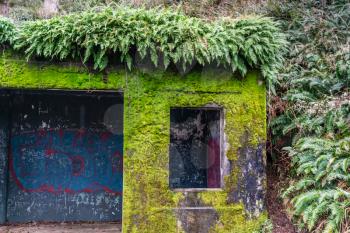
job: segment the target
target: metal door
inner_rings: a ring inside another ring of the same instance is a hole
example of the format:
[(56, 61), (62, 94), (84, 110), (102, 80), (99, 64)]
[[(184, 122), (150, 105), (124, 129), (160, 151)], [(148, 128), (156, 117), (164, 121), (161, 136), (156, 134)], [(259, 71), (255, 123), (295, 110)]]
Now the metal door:
[(51, 91), (18, 92), (12, 95), (12, 104), (10, 126), (9, 175), (7, 202), (7, 222), (51, 221), (121, 221), (122, 204), (123, 158), (123, 99), (120, 93), (96, 93)]

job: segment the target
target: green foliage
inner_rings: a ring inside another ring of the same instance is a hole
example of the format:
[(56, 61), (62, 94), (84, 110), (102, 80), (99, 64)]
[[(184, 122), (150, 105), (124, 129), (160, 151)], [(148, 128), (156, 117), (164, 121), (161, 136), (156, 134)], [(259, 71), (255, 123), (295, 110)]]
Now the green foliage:
[(282, 113), (275, 118), (270, 126), (274, 135), (274, 140), (278, 141), (283, 136), (288, 135), (292, 137), (292, 144), (285, 148), (291, 158), (294, 176), (290, 187), (284, 193), (284, 198), (291, 198), (291, 203), (294, 208), (294, 215), (301, 225), (310, 231), (323, 232), (348, 232), (350, 217), (350, 117), (350, 97), (349, 93), (350, 75), (350, 55), (349, 42), (350, 20), (350, 2), (341, 0), (333, 1), (325, 5), (315, 1), (288, 1), (278, 2), (270, 1), (270, 14), (279, 18), (290, 36), (291, 48), (284, 67), (279, 74), (278, 99), (282, 101), (285, 108)]
[(15, 28), (14, 24), (8, 19), (0, 16), (0, 44), (10, 44), (12, 43), (16, 28), (15, 30)]
[(273, 229), (273, 224), (271, 220), (269, 219), (268, 219), (259, 227), (261, 228), (257, 231), (252, 232), (254, 233), (272, 233)]
[(292, 193), (298, 192), (292, 200), (295, 210), (294, 215), (301, 216), (302, 220), (307, 226), (310, 231), (315, 228), (320, 219), (326, 218), (327, 222), (324, 228), (324, 232), (340, 232), (342, 224), (348, 220), (350, 208), (350, 191), (349, 187), (350, 183), (350, 136), (339, 140), (331, 140), (316, 138), (307, 138), (305, 137), (297, 141), (293, 148), (289, 148), (290, 154), (293, 158), (293, 163), (297, 168), (297, 172), (301, 179), (285, 191), (284, 196), (288, 196)]
[(245, 76), (248, 69), (261, 69), (263, 75), (271, 81), (275, 80), (275, 74), (282, 61), (282, 55), (286, 45), (285, 37), (280, 31), (277, 24), (268, 18), (258, 17), (247, 17), (236, 20), (228, 19), (221, 19), (214, 22), (206, 22), (200, 19), (186, 16), (178, 11), (158, 9), (147, 10), (119, 7), (115, 9), (107, 8), (101, 11), (91, 11), (79, 14), (73, 14), (56, 18), (25, 23), (20, 27), (15, 37), (14, 48), (23, 51), (29, 58), (36, 56), (52, 59), (81, 59), (84, 63), (92, 61), (95, 69), (103, 70), (107, 67), (110, 59), (116, 56), (126, 63), (130, 69), (136, 52), (143, 58), (149, 56), (154, 65), (166, 67), (172, 63), (179, 65), (185, 70), (187, 66), (196, 63), (203, 65), (207, 63), (215, 63), (227, 66)]

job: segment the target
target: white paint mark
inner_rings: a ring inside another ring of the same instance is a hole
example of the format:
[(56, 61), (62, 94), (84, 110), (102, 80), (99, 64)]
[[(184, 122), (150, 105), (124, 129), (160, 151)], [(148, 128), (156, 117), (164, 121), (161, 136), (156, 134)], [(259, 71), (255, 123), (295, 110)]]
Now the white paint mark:
[(47, 127), (47, 123), (43, 121), (42, 122), (42, 128), (46, 128)]
[(30, 214), (31, 210), (31, 209), (34, 205), (34, 200), (31, 205), (27, 208), (27, 212), (29, 212)]

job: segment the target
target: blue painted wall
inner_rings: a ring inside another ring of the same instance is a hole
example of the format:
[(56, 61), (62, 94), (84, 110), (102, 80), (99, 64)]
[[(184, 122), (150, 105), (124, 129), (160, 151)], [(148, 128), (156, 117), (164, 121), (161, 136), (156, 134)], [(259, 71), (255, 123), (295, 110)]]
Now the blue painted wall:
[(8, 150), (8, 121), (9, 117), (8, 112), (8, 108), (9, 98), (6, 96), (1, 96), (0, 92), (0, 97), (2, 101), (0, 101), (0, 224), (3, 224), (6, 220), (6, 208), (7, 192), (8, 162), (8, 158), (7, 154)]
[(73, 130), (48, 130), (25, 132), (18, 135), (12, 135), (11, 140), (10, 166), (11, 176), (11, 180), (22, 190), (29, 193), (39, 192), (58, 193), (64, 192), (69, 193), (76, 193), (83, 192), (90, 193), (103, 191), (110, 193), (121, 194), (122, 190), (122, 145), (123, 139), (122, 135), (114, 135), (108, 132), (93, 132)]
[(49, 131), (31, 132), (12, 136), (11, 141), (10, 168), (10, 178), (8, 202), (8, 222), (44, 221), (112, 221), (121, 220), (122, 196), (122, 146), (123, 140), (122, 136), (105, 133), (88, 132), (83, 133), (76, 131), (63, 131), (47, 130)]
[(9, 183), (7, 187), (7, 213), (6, 220), (11, 223), (17, 223), (35, 221), (121, 221), (122, 215), (123, 154), (123, 99), (119, 96), (111, 95), (105, 96), (90, 94), (71, 95), (67, 93), (52, 93), (48, 92), (30, 93), (13, 94), (13, 106), (11, 110), (11, 130), (10, 149), (8, 154), (9, 162)]

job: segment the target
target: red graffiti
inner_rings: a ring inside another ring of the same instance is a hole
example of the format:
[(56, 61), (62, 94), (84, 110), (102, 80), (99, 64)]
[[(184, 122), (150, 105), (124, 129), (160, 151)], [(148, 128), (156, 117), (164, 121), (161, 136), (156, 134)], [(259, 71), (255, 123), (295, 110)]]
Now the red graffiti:
[(122, 139), (115, 136), (108, 132), (97, 133), (89, 132), (85, 130), (52, 130), (40, 130), (36, 132), (26, 132), (19, 135), (15, 135), (11, 141), (11, 150), (9, 154), (10, 172), (12, 178), (18, 188), (25, 192), (31, 192), (66, 193), (71, 194), (84, 192), (89, 193), (103, 191), (109, 193), (120, 195), (122, 194), (122, 186), (123, 158), (119, 150), (122, 150)]

